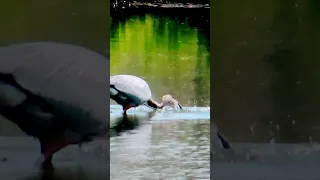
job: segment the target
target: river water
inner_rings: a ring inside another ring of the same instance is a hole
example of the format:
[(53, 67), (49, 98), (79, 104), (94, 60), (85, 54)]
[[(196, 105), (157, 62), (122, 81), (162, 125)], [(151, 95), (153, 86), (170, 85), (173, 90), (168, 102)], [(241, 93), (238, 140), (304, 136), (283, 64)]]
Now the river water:
[[(318, 166), (320, 162), (319, 141), (319, 49), (319, 6), (316, 0), (287, 0), (262, 2), (246, 0), (239, 3), (229, 0), (214, 3), (211, 32), (215, 35), (212, 39), (214, 62), (210, 62), (208, 18), (209, 10), (187, 10), (183, 13), (174, 9), (125, 11), (112, 17), (110, 50), (111, 56), (111, 74), (129, 73), (142, 77), (149, 83), (154, 99), (159, 100), (163, 94), (171, 93), (176, 97), (187, 110), (179, 111), (167, 109), (153, 113), (146, 107), (131, 109), (127, 118), (120, 116), (121, 106), (111, 105), (111, 122), (110, 157), (105, 154), (108, 141), (101, 140), (85, 145), (81, 151), (75, 146), (71, 146), (58, 153), (54, 159), (55, 171), (43, 172), (34, 167), (34, 163), (39, 154), (39, 145), (33, 138), (27, 138), (15, 125), (0, 117), (0, 174), (3, 179), (13, 180), (60, 179), (108, 179), (110, 173), (111, 179), (161, 179), (208, 179), (211, 165), (211, 177), (215, 179), (273, 179), (319, 179)], [(35, 1), (15, 1), (0, 7), (2, 25), (0, 31), (1, 45), (26, 41), (58, 41), (79, 44), (102, 53), (108, 49), (106, 34), (109, 34), (109, 28), (99, 21), (107, 22), (108, 13), (102, 7), (108, 7), (103, 0), (87, 3), (83, 1)], [(213, 119), (223, 134), (230, 140), (233, 151), (219, 151), (211, 146), (211, 162), (209, 162), (209, 125), (213, 125)], [(213, 76), (211, 87), (214, 102), (210, 102), (210, 72)], [(210, 118), (208, 106), (211, 104), (214, 117)], [(110, 172), (105, 172), (110, 165)]]
[[(159, 101), (164, 94), (172, 94), (184, 107), (182, 111), (175, 111), (169, 107), (155, 113), (147, 107), (142, 106), (128, 110), (128, 117), (121, 117), (122, 107), (115, 105), (111, 105), (111, 121), (112, 127), (110, 143), (110, 179), (148, 179), (210, 179), (210, 57), (209, 38), (208, 34), (209, 22), (195, 24), (196, 20), (209, 15), (209, 9), (182, 11), (171, 9), (155, 10), (141, 9), (143, 10), (130, 10), (121, 14), (115, 14), (112, 18), (110, 48), (110, 58), (111, 74), (129, 74), (141, 77), (148, 82), (154, 99)], [(190, 16), (191, 12), (196, 15)]]
[[(39, 145), (37, 141), (24, 135), (16, 126), (0, 117), (0, 174), (2, 178), (10, 180), (23, 179), (109, 179), (132, 179), (209, 179), (210, 175), (210, 63), (208, 26), (210, 22), (199, 23), (198, 19), (202, 17), (208, 21), (209, 10), (191, 10), (180, 13), (175, 10), (164, 10), (151, 11), (128, 11), (120, 16), (112, 16), (110, 48), (111, 74), (132, 74), (144, 78), (149, 84), (155, 100), (159, 100), (163, 95), (168, 93), (174, 95), (184, 107), (184, 111), (174, 111), (169, 108), (155, 113), (146, 107), (128, 110), (128, 117), (122, 117), (120, 106), (112, 105), (110, 114), (111, 118), (110, 159), (108, 155), (108, 141), (101, 139), (85, 145), (81, 150), (75, 146), (70, 146), (57, 153), (53, 160), (55, 169), (50, 171), (41, 171), (35, 167), (35, 162), (39, 154)], [(31, 41), (57, 41), (81, 45), (101, 53), (109, 49), (104, 35), (109, 33), (109, 29), (103, 26), (96, 26), (97, 20), (107, 16), (101, 7), (106, 5), (100, 2), (90, 3), (90, 8), (84, 3), (74, 3), (78, 6), (73, 6), (71, 2), (58, 1), (44, 4), (36, 1), (27, 5), (21, 1), (19, 5), (10, 4), (1, 11), (4, 27), (0, 29), (1, 45)], [(105, 170), (110, 166), (110, 172)]]
[(176, 111), (169, 108), (156, 112), (154, 112), (146, 107), (139, 107), (128, 113), (128, 118), (121, 115), (122, 108), (119, 106), (112, 106), (111, 111), (111, 132), (110, 147), (110, 175), (111, 179), (198, 179), (210, 179), (210, 124), (209, 120), (210, 112), (210, 108), (204, 108), (184, 107), (184, 112)]

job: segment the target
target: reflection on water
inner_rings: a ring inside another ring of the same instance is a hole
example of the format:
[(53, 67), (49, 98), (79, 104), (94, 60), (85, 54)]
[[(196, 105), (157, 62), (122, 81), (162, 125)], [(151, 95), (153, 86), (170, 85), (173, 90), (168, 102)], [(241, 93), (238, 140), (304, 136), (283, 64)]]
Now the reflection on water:
[[(111, 69), (111, 74), (130, 74), (142, 77), (148, 82), (153, 95), (156, 100), (160, 99), (165, 93), (173, 94), (183, 105), (200, 106), (210, 105), (210, 55), (208, 38), (200, 27), (191, 26), (192, 18), (184, 17), (158, 15), (157, 13), (141, 13), (123, 17), (121, 21), (117, 19), (113, 20), (111, 28), (110, 53)], [(206, 8), (204, 11), (210, 12)], [(201, 18), (200, 16), (195, 18)]]
[(19, 180), (92, 180), (102, 180), (105, 178), (107, 178), (107, 176), (103, 177), (100, 176), (102, 175), (96, 174), (95, 174), (94, 170), (93, 172), (89, 172), (91, 171), (85, 168), (87, 167), (81, 166), (77, 166), (73, 167), (66, 167), (62, 169), (47, 170), (39, 172), (34, 173), (33, 175), (29, 175), (24, 178), (20, 178)]
[[(111, 129), (115, 130), (119, 130), (119, 125), (128, 130), (124, 131), (110, 138), (110, 178), (115, 180), (120, 179), (197, 179), (210, 179), (210, 123), (208, 119), (198, 119), (196, 118), (187, 120), (175, 119), (168, 121), (164, 121), (157, 119), (150, 120), (150, 114), (145, 111), (145, 118), (134, 115), (128, 115), (128, 117), (115, 117), (110, 121), (115, 121)], [(156, 112), (151, 118), (157, 116), (156, 114), (162, 112)], [(205, 113), (209, 114), (209, 110)]]
[[(239, 177), (252, 180), (257, 179), (273, 180), (292, 179), (319, 179), (318, 167), (320, 160), (320, 146), (317, 144), (292, 144), (270, 143), (232, 143), (235, 152), (226, 152), (220, 153), (212, 152), (210, 167), (212, 167), (211, 176), (224, 179), (239, 179)], [(233, 173), (229, 173), (231, 169)]]
[(5, 179), (30, 180), (40, 180), (49, 179), (56, 180), (79, 179), (87, 180), (88, 179), (97, 180), (108, 179), (110, 172), (105, 170), (109, 167), (109, 156), (103, 152), (107, 152), (108, 144), (107, 146), (108, 140), (100, 139), (88, 144), (84, 144), (81, 152), (78, 147), (72, 145), (60, 151), (54, 156), (53, 161), (54, 169), (52, 170), (41, 171), (35, 164), (36, 159), (39, 157), (39, 144), (35, 139), (28, 137), (2, 137), (0, 140), (0, 159), (5, 156), (8, 160), (4, 162), (0, 162), (0, 171), (1, 177)]

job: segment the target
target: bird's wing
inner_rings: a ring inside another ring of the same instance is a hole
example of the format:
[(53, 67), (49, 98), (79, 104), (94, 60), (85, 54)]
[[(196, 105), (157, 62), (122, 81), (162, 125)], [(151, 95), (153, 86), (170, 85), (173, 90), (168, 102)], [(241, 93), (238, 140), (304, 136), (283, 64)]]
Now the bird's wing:
[(138, 77), (130, 75), (115, 75), (110, 77), (110, 84), (115, 86), (117, 89), (121, 91), (134, 100), (139, 104), (142, 104), (149, 100), (151, 97), (151, 92), (149, 87), (147, 83), (142, 79)]
[[(12, 74), (21, 86), (35, 94), (43, 97), (59, 111), (64, 113), (68, 116), (77, 118), (69, 119), (74, 121), (72, 124), (76, 127), (78, 131), (85, 133), (90, 133), (96, 130), (100, 126), (105, 123), (109, 123), (108, 115), (109, 101), (109, 92), (108, 88), (109, 84), (109, 76), (107, 73), (109, 66), (109, 60), (101, 55), (81, 47), (64, 44), (52, 43), (27, 43), (25, 44), (8, 46), (1, 49), (0, 68), (0, 72)], [(91, 123), (88, 123), (88, 119), (92, 119)]]

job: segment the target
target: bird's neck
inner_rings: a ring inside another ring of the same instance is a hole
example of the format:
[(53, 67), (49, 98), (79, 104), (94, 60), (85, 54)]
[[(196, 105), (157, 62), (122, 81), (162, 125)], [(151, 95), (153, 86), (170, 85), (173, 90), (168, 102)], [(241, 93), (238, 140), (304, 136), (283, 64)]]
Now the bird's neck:
[(154, 108), (158, 109), (162, 109), (163, 107), (163, 103), (161, 103), (163, 102), (159, 103), (152, 99), (151, 98), (148, 102), (148, 105)]

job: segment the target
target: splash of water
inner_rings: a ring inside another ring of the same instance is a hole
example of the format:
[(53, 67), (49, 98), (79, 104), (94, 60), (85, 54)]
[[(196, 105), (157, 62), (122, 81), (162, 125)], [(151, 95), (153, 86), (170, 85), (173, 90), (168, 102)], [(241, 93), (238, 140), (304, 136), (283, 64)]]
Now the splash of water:
[[(182, 110), (178, 110), (174, 108), (170, 107), (165, 107), (161, 110), (157, 110), (157, 115), (152, 119), (155, 120), (184, 120), (205, 119), (210, 119), (210, 107), (199, 107), (193, 106), (195, 107), (183, 107), (183, 109)], [(141, 116), (145, 115), (150, 112), (154, 111), (153, 109), (145, 106), (137, 106), (139, 107), (128, 109), (127, 114), (141, 115)], [(113, 117), (117, 117), (121, 116), (122, 108), (121, 106), (117, 105), (110, 105), (110, 116)]]

